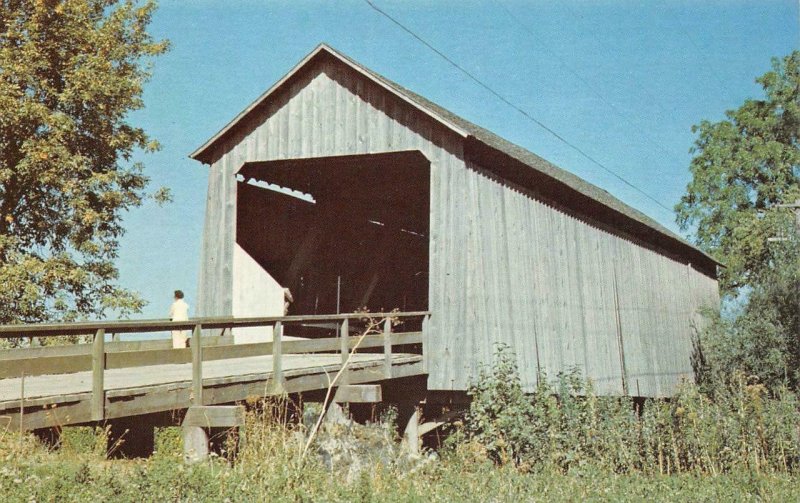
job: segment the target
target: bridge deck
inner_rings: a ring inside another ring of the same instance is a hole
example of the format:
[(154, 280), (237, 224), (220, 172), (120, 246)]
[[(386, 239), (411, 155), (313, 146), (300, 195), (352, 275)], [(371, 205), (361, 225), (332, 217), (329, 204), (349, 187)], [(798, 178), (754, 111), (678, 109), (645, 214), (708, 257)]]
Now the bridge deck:
[[(345, 360), (349, 362), (339, 384), (356, 385), (426, 375), (422, 351), (429, 312), (390, 312), (248, 318), (200, 318), (184, 321), (147, 320), (137, 321), (104, 321), (79, 323), (0, 326), (0, 338), (44, 338), (64, 335), (91, 336), (90, 344), (15, 349), (0, 352), (0, 426), (29, 430), (70, 425), (95, 424), (130, 416), (180, 411), (191, 406), (224, 404), (283, 393), (326, 391)], [(169, 331), (192, 330), (192, 341), (199, 342), (186, 349), (172, 349), (169, 341), (149, 341), (135, 344), (107, 341), (106, 335)], [(323, 323), (338, 327), (338, 336), (293, 340), (284, 334), (284, 325)], [(250, 327), (271, 327), (272, 341), (231, 345), (231, 331)], [(355, 390), (367, 388), (350, 388), (342, 395), (349, 400), (361, 398)], [(409, 321), (411, 331), (395, 332), (392, 327)], [(353, 330), (363, 335), (351, 337), (350, 321), (360, 325)], [(203, 335), (205, 331), (220, 331), (229, 335)], [(415, 318), (417, 327), (422, 326), (422, 331), (413, 331)], [(403, 351), (395, 354), (393, 347)]]
[[(186, 363), (106, 370), (105, 380), (107, 418), (180, 409), (191, 405), (192, 363)], [(24, 428), (28, 429), (86, 423), (90, 422), (90, 407), (92, 384), (92, 371), (27, 377), (24, 384)], [(204, 404), (224, 403), (272, 394), (272, 356), (267, 355), (203, 362)], [(325, 389), (341, 367), (341, 356), (337, 354), (283, 354), (285, 387), (287, 393)], [(21, 378), (0, 379), (0, 427), (6, 424), (14, 428), (18, 424), (22, 383)], [(385, 380), (383, 354), (355, 354), (349, 366), (349, 381), (352, 384)], [(413, 354), (392, 354), (392, 377), (405, 377), (422, 374), (422, 356)]]

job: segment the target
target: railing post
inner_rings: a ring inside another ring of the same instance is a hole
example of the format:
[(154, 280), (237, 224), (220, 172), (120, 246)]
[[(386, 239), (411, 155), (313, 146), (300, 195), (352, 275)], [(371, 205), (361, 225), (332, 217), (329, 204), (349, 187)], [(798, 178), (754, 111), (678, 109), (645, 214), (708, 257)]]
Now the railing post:
[(282, 341), (283, 331), (282, 322), (278, 321), (274, 324), (273, 332), (272, 351), (273, 373), (273, 388), (274, 392), (279, 393), (284, 390), (284, 380), (282, 362)]
[(427, 375), (429, 372), (429, 363), (428, 358), (426, 354), (426, 350), (428, 342), (430, 326), (430, 314), (426, 314), (423, 319), (422, 324), (422, 346), (423, 368), (423, 372)]
[(392, 353), (391, 330), (391, 319), (387, 317), (384, 323), (383, 337), (384, 353), (384, 376), (387, 380), (392, 378)]
[[(341, 361), (343, 367), (347, 361), (350, 352), (349, 345), (349, 321), (346, 317), (342, 323), (340, 332), (341, 344)], [(348, 370), (343, 370), (338, 385), (344, 385), (349, 384)]]
[(105, 417), (105, 404), (104, 381), (105, 357), (105, 329), (100, 329), (95, 333), (92, 348), (92, 370), (93, 374), (92, 383), (91, 410), (91, 419), (94, 421), (102, 421)]
[(201, 334), (202, 328), (200, 324), (194, 326), (191, 342), (192, 358), (192, 364), (193, 386), (192, 385), (193, 396), (192, 405), (203, 405), (202, 356), (202, 351)]

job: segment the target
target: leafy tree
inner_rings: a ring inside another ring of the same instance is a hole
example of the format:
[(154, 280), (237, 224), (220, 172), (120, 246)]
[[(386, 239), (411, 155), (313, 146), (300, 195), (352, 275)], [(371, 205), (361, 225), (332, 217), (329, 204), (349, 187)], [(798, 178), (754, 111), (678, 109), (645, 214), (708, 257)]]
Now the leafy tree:
[(699, 380), (706, 390), (711, 391), (728, 381), (731, 375), (738, 373), (753, 377), (773, 391), (787, 385), (794, 389), (800, 388), (800, 270), (800, 263), (791, 261), (785, 256), (780, 256), (776, 262), (781, 265), (763, 275), (759, 282), (750, 288), (745, 302), (736, 309), (733, 316), (721, 316), (717, 313), (710, 313), (711, 324), (702, 334), (702, 351), (697, 370)]
[(747, 101), (737, 110), (727, 112), (727, 119), (716, 123), (704, 121), (693, 130), (698, 133), (691, 168), (693, 179), (677, 208), (679, 222), (684, 229), (696, 228), (696, 243), (727, 265), (721, 272), (721, 289), (733, 299), (731, 316), (715, 317), (703, 336), (703, 356), (698, 377), (712, 388), (737, 371), (755, 377), (775, 391), (785, 384), (798, 388), (800, 381), (800, 229), (796, 228), (793, 212), (777, 205), (796, 201), (800, 193), (800, 51), (795, 51), (781, 60), (773, 59), (773, 69), (756, 80), (764, 89), (765, 99)]
[(696, 243), (726, 265), (721, 272), (721, 287), (724, 293), (735, 293), (743, 287), (752, 286), (766, 279), (776, 267), (784, 267), (782, 259), (787, 247), (770, 242), (768, 238), (778, 235), (793, 236), (791, 212), (774, 209), (776, 204), (793, 202), (800, 194), (800, 72), (800, 51), (795, 51), (782, 59), (773, 59), (773, 69), (756, 80), (764, 90), (764, 99), (746, 101), (739, 109), (726, 112), (727, 119), (715, 123), (704, 121), (692, 129), (698, 136), (693, 151), (695, 155), (691, 163), (692, 180), (676, 209), (679, 223), (684, 230), (695, 229)]
[(168, 42), (155, 40), (146, 30), (156, 5), (150, 0), (143, 4), (133, 0), (0, 0), (0, 286), (0, 322), (33, 322), (45, 320), (66, 320), (101, 314), (109, 308), (124, 313), (139, 310), (144, 303), (138, 295), (117, 285), (118, 271), (114, 264), (123, 232), (121, 215), (151, 197), (161, 202), (170, 198), (166, 189), (148, 192), (148, 179), (141, 164), (131, 161), (136, 150), (151, 152), (160, 146), (141, 129), (128, 121), (129, 112), (143, 108), (142, 89), (150, 75), (152, 58), (166, 51)]

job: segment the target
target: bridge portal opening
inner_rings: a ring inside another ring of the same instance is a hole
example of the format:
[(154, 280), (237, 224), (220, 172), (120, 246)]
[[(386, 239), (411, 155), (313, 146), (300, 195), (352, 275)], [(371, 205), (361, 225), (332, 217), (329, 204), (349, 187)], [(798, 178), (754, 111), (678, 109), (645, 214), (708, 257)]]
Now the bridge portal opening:
[(398, 308), (403, 311), (428, 310), (430, 183), (430, 163), (419, 151), (389, 153), (246, 163), (238, 172), (237, 251), (241, 256), (234, 263), (234, 313), (239, 316), (278, 315), (264, 310), (266, 304), (276, 306), (283, 287), (289, 288), (294, 299), (287, 313), (291, 315), (351, 312), (364, 307), (373, 312)]

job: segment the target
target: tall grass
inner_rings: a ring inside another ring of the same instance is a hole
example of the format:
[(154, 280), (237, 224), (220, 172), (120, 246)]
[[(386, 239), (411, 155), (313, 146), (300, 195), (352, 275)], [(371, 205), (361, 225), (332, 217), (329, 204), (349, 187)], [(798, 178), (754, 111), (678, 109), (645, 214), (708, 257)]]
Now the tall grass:
[(0, 443), (0, 498), (5, 502), (151, 502), (374, 501), (404, 502), (501, 501), (653, 501), (800, 501), (800, 484), (788, 473), (759, 474), (751, 471), (736, 471), (715, 476), (701, 476), (691, 473), (663, 475), (638, 472), (616, 473), (589, 463), (575, 464), (567, 471), (524, 471), (512, 464), (498, 464), (490, 460), (475, 442), (466, 442), (442, 452), (439, 460), (418, 460), (414, 465), (377, 461), (351, 480), (346, 477), (347, 466), (329, 467), (316, 452), (300, 464), (297, 454), (304, 446), (294, 427), (264, 422), (265, 415), (251, 413), (247, 419), (246, 438), (240, 455), (233, 464), (220, 457), (194, 465), (183, 465), (178, 428), (169, 428), (158, 431), (156, 455), (148, 459), (131, 461), (106, 461), (97, 445), (103, 445), (102, 431), (65, 429), (67, 448), (50, 452), (26, 436), (20, 449), (18, 441)]
[(523, 393), (511, 354), (500, 350), (493, 366), (486, 367), (471, 389), (473, 404), (444, 447), (417, 458), (401, 449), (391, 413), (375, 425), (327, 424), (320, 432), (306, 458), (302, 455), (315, 411), (303, 421), (288, 420), (298, 410), (286, 401), (252, 403), (237, 454), (232, 443), (207, 462), (184, 465), (179, 428), (159, 429), (154, 456), (146, 460), (106, 461), (106, 433), (103, 429), (65, 428), (60, 449), (49, 451), (30, 436), (19, 437), (16, 432), (0, 432), (0, 500), (5, 501), (118, 501), (123, 502), (162, 501), (523, 501), (629, 500), (689, 501), (800, 501), (796, 472), (800, 455), (798, 396), (786, 390), (768, 393), (764, 386), (737, 375), (710, 395), (687, 383), (671, 401), (648, 401), (636, 408), (631, 400), (597, 396), (576, 371), (562, 375), (549, 384), (544, 380), (532, 397)]
[(648, 400), (636, 408), (630, 399), (597, 396), (592, 387), (575, 372), (560, 374), (554, 383), (543, 377), (532, 398), (523, 393), (513, 355), (505, 348), (500, 348), (491, 367), (484, 368), (470, 389), (472, 404), (463, 424), (450, 441), (450, 445), (471, 441), (485, 450), (487, 457), (501, 464), (510, 463), (524, 470), (566, 472), (576, 467), (591, 465), (617, 473), (673, 474), (686, 473), (715, 475), (745, 470), (760, 473), (794, 472), (800, 459), (800, 411), (797, 394), (784, 387), (770, 393), (766, 387), (737, 373), (711, 391), (704, 393), (694, 384), (684, 383), (671, 400)]

